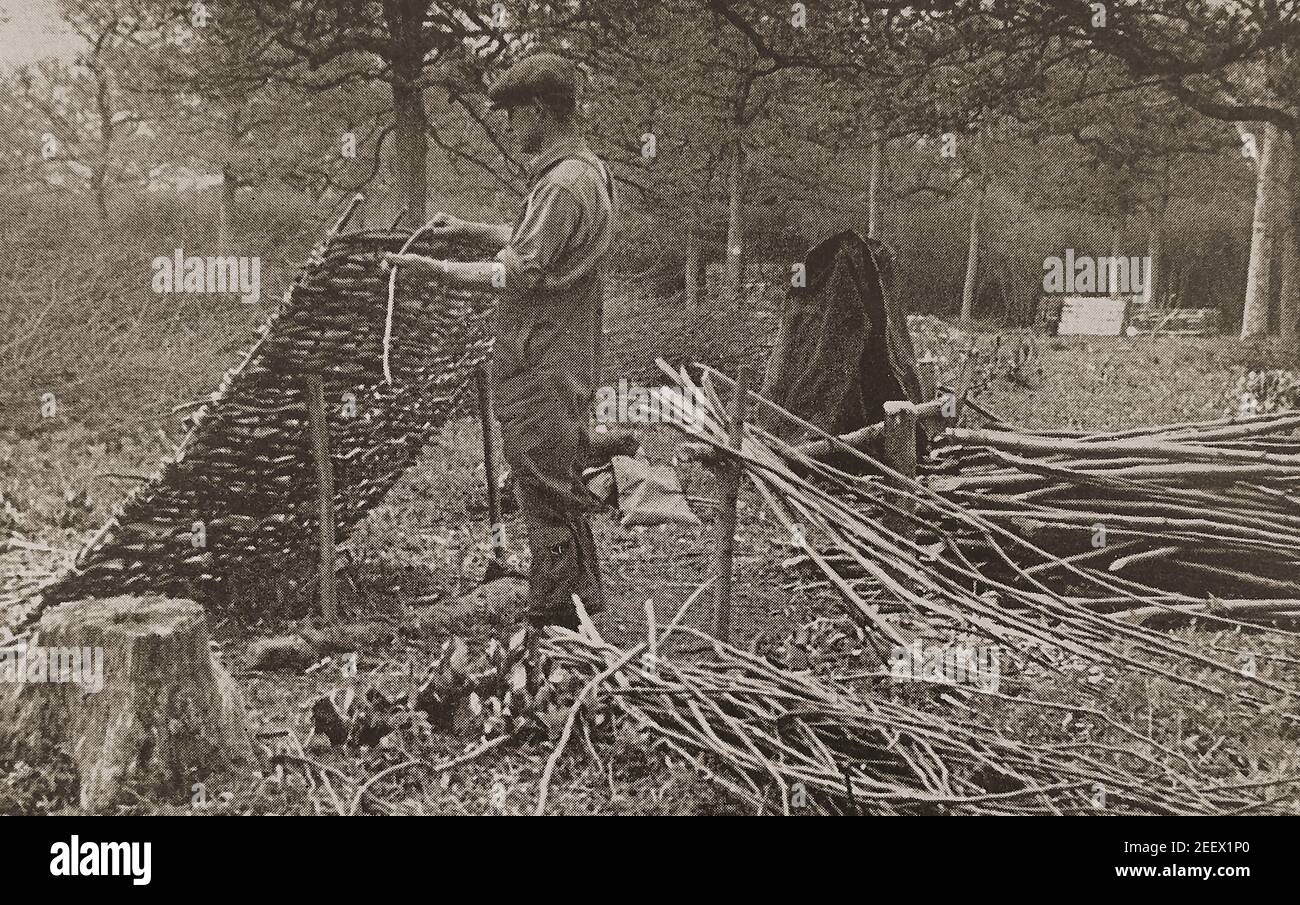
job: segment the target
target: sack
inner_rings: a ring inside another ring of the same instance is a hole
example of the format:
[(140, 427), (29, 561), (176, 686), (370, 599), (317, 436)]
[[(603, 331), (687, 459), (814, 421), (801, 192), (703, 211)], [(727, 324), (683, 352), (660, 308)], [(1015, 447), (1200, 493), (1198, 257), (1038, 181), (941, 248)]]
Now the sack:
[(685, 497), (675, 468), (670, 465), (653, 465), (644, 459), (625, 456), (615, 456), (612, 460), (613, 474), (618, 493), (618, 507), (621, 514), (620, 523), (625, 528), (666, 524), (697, 526), (702, 522), (691, 509)]

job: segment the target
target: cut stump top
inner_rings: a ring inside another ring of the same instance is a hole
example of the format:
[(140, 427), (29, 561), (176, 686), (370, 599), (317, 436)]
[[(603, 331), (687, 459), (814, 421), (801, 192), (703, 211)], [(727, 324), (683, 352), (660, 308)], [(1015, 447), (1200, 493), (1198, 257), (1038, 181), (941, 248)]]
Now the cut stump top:
[(204, 621), (204, 611), (201, 605), (191, 600), (154, 596), (118, 596), (110, 598), (95, 598), (65, 602), (52, 608), (42, 616), (39, 625), (40, 633), (59, 635), (87, 630), (127, 638), (171, 635), (187, 630)]

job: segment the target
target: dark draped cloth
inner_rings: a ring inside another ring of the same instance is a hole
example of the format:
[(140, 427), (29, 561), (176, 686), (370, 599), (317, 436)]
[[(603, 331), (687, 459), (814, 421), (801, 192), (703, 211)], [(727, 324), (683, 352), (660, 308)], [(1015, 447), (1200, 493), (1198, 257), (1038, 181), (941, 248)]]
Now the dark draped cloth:
[[(824, 240), (809, 251), (804, 259), (806, 285), (789, 289), (782, 314), (776, 344), (766, 368), (763, 395), (829, 433), (843, 434), (883, 420), (883, 403), (892, 400), (923, 401), (906, 311), (887, 291), (879, 260), (866, 240), (850, 229)], [(784, 437), (798, 436), (798, 432), (781, 425), (779, 431)], [(778, 422), (763, 418), (764, 426), (775, 427)]]

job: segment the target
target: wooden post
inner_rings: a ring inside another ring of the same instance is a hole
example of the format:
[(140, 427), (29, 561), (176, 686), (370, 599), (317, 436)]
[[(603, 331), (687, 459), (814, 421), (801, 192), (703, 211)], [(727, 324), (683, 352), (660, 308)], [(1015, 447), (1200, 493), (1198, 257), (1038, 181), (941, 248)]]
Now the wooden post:
[(940, 414), (946, 423), (956, 425), (959, 421), (962, 407), (966, 400), (966, 396), (972, 386), (978, 366), (979, 352), (978, 348), (972, 345), (964, 356), (956, 387), (942, 398), (945, 403), (940, 410)]
[(927, 354), (926, 356), (918, 360), (918, 375), (921, 391), (921, 402), (928, 402), (935, 399), (938, 391), (939, 376), (937, 359)]
[(329, 437), (329, 425), (325, 402), (323, 378), (318, 374), (310, 374), (304, 378), (304, 390), (306, 396), (312, 449), (318, 488), (318, 570), (321, 610), (327, 622), (337, 622), (338, 615), (335, 580), (336, 525), (334, 503), (334, 480)]
[(325, 237), (324, 244), (328, 245), (329, 241), (342, 231), (360, 206), (365, 200), (365, 194), (357, 192), (353, 197), (343, 213)]
[(503, 518), (497, 480), (497, 468), (494, 441), (494, 422), (490, 394), (490, 374), (486, 363), (481, 363), (475, 367), (475, 378), (479, 403), (489, 520), (489, 537), (493, 561), (499, 565), (505, 560), (502, 532)]
[[(915, 405), (906, 401), (889, 401), (884, 403), (884, 463), (907, 478), (915, 479), (917, 472), (917, 414)], [(885, 520), (885, 525), (895, 533), (914, 539), (916, 526), (902, 515), (891, 513)], [(916, 511), (912, 502), (896, 497), (891, 501), (910, 513)], [(894, 483), (901, 488), (901, 482)]]
[[(715, 573), (717, 577), (714, 612), (716, 638), (725, 643), (730, 643), (730, 624), (734, 547), (739, 491), (743, 468), (739, 460), (725, 462), (722, 478), (720, 514), (715, 536)], [(729, 444), (735, 450), (741, 450), (748, 401), (747, 382), (747, 366), (741, 365), (738, 372), (729, 428)]]

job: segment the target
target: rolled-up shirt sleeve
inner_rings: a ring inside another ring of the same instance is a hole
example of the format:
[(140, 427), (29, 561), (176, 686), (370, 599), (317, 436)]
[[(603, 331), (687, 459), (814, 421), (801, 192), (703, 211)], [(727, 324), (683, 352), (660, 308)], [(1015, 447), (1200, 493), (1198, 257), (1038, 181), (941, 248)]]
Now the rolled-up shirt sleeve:
[(508, 292), (527, 293), (539, 287), (553, 288), (555, 284), (552, 266), (570, 245), (581, 224), (583, 213), (582, 205), (572, 191), (560, 184), (547, 184), (540, 187), (533, 196), (523, 219), (516, 228), (509, 242), (496, 257), (504, 266), (506, 287)]

